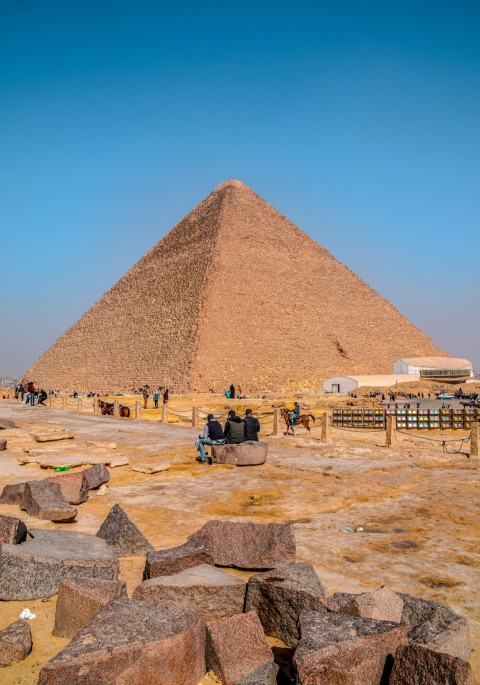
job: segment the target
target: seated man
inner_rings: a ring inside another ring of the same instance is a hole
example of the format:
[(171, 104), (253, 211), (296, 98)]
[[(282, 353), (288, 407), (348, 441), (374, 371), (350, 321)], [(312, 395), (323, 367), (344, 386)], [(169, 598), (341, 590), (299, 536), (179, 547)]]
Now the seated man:
[(239, 444), (245, 441), (245, 424), (241, 418), (237, 415), (233, 409), (228, 412), (228, 418), (225, 425), (224, 430), (225, 437), (228, 444)]
[(300, 416), (300, 407), (297, 401), (294, 404), (294, 408), (290, 418), (292, 428), (295, 424), (296, 419)]
[(253, 417), (251, 409), (247, 409), (245, 413), (245, 417), (243, 420), (245, 424), (245, 439), (251, 441), (258, 441), (258, 434), (260, 431), (260, 424), (257, 418)]
[[(200, 454), (200, 456), (196, 458), (196, 460), (203, 463), (207, 462), (204, 446), (205, 444), (212, 445), (220, 445), (225, 443), (225, 436), (220, 423), (216, 420), (214, 418), (213, 414), (208, 414), (207, 419), (207, 423), (205, 424), (203, 436), (195, 444)], [(211, 463), (211, 459), (209, 459), (209, 463)]]

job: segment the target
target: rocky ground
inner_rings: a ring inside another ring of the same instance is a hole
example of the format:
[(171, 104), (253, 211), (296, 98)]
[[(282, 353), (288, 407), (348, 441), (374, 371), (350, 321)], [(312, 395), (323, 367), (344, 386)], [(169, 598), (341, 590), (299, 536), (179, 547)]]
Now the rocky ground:
[[(297, 560), (313, 563), (329, 595), (338, 591), (357, 592), (382, 586), (446, 603), (470, 621), (473, 647), (472, 663), (475, 674), (480, 677), (480, 603), (478, 597), (480, 506), (478, 495), (480, 469), (463, 454), (445, 455), (440, 444), (402, 435), (397, 449), (384, 448), (384, 432), (358, 433), (333, 430), (333, 444), (320, 444), (318, 430), (309, 435), (301, 428), (294, 437), (270, 437), (271, 425), (265, 426), (263, 436), (269, 444), (268, 462), (261, 467), (209, 466), (196, 464), (193, 442), (199, 431), (188, 427), (91, 415), (1, 402), (0, 417), (15, 419), (21, 428), (3, 430), (0, 437), (8, 440), (8, 449), (1, 453), (0, 489), (7, 484), (54, 475), (35, 464), (20, 465), (17, 459), (25, 455), (24, 449), (39, 447), (29, 433), (62, 427), (75, 433), (75, 441), (65, 441), (65, 454), (79, 441), (96, 441), (106, 445), (108, 450), (125, 455), (131, 464), (110, 469), (111, 478), (105, 495), (92, 494), (87, 502), (78, 506), (77, 522), (63, 525), (65, 529), (96, 533), (112, 506), (119, 502), (157, 550), (183, 543), (189, 535), (211, 518), (294, 523), (297, 541)], [(0, 603), (0, 630), (16, 619), (27, 605), (36, 616), (30, 623), (33, 635), (33, 651), (25, 660), (7, 668), (9, 684), (34, 685), (41, 666), (67, 644), (67, 639), (52, 637), (56, 597), (45, 600)], [(126, 579), (129, 595), (141, 580), (144, 557), (122, 558), (120, 579)], [(29, 527), (57, 529), (60, 525), (30, 517), (13, 505), (0, 505), (0, 514), (21, 517)], [(152, 464), (170, 462), (170, 469), (152, 475), (130, 470), (132, 466)], [(222, 410), (222, 400), (212, 398), (212, 407)]]

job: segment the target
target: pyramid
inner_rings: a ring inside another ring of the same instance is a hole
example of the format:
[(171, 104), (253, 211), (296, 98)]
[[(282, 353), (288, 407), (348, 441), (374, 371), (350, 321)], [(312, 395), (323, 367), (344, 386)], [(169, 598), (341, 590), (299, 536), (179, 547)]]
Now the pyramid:
[(393, 373), (393, 364), (398, 358), (428, 355), (446, 355), (428, 337), (344, 265), (240, 181), (229, 180), (221, 184), (170, 231), (41, 356), (25, 375), (43, 387), (104, 391), (137, 389), (144, 385), (169, 387), (175, 391), (222, 391), (233, 382), (246, 393), (260, 390), (319, 389), (324, 378), (334, 375)]

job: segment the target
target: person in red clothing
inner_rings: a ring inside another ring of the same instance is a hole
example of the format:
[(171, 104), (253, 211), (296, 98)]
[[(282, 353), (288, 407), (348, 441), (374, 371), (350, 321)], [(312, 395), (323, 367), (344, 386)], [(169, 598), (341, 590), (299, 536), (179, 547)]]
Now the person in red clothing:
[(165, 388), (163, 394), (163, 404), (167, 404), (169, 399), (169, 392), (168, 388)]

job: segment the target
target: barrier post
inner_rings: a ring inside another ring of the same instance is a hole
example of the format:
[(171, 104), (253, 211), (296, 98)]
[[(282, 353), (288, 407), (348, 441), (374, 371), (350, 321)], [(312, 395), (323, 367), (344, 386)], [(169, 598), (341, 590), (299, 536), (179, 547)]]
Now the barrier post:
[(192, 428), (198, 428), (198, 410), (196, 407), (192, 407)]
[(327, 443), (332, 441), (331, 430), (330, 422), (328, 413), (324, 412), (321, 418), (321, 442)]
[(164, 423), (168, 423), (168, 415), (167, 404), (165, 403), (162, 404), (162, 409), (161, 422)]
[(470, 458), (475, 458), (477, 461), (479, 457), (479, 423), (476, 421), (471, 424), (470, 439)]
[(275, 436), (280, 435), (282, 434), (281, 425), (280, 409), (276, 409), (274, 410), (273, 425), (273, 433)]
[(391, 414), (386, 417), (386, 430), (385, 447), (393, 447), (397, 445), (396, 419), (394, 425), (394, 418)]
[(114, 400), (114, 408), (113, 415), (114, 417), (118, 417), (119, 415), (119, 402), (118, 400)]
[(50, 394), (49, 397), (49, 406), (51, 409), (52, 405), (52, 394)]
[(139, 400), (135, 401), (135, 411), (134, 418), (136, 419), (140, 419), (141, 413), (141, 404)]

